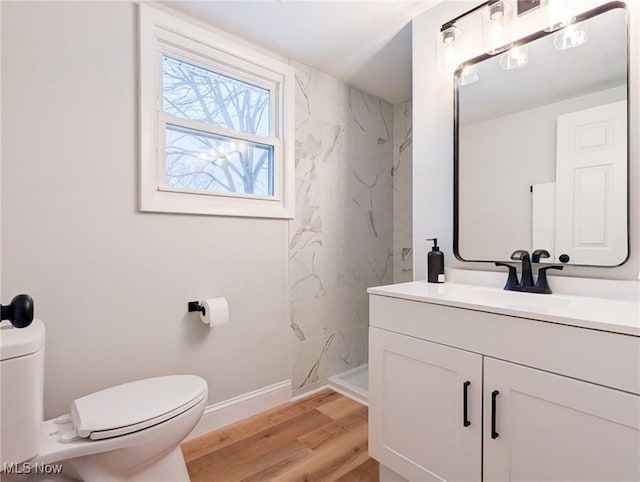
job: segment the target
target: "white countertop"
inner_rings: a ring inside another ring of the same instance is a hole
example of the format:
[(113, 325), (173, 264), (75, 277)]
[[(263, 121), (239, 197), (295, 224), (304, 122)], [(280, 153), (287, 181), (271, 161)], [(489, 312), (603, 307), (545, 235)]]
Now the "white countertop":
[(506, 291), (499, 288), (456, 282), (448, 282), (440, 284), (434, 284), (423, 281), (368, 288), (369, 294), (455, 307), (562, 324), (636, 336), (640, 337), (640, 304), (638, 298), (613, 299), (571, 294), (556, 294), (546, 295)]

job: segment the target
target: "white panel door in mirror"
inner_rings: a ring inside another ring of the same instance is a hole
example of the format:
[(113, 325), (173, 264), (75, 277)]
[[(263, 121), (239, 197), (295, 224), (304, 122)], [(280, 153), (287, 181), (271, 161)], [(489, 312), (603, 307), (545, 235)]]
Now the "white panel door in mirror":
[(556, 185), (556, 257), (565, 253), (573, 264), (619, 265), (627, 258), (627, 102), (615, 102), (609, 104), (558, 116), (557, 134)]

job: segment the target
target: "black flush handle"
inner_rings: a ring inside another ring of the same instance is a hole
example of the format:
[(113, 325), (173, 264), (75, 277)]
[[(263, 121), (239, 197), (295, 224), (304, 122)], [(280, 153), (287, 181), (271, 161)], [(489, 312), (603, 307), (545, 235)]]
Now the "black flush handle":
[(32, 323), (34, 316), (34, 302), (31, 296), (24, 294), (19, 294), (13, 298), (9, 305), (0, 305), (0, 316), (1, 320), (9, 320), (15, 328), (24, 328), (28, 326)]

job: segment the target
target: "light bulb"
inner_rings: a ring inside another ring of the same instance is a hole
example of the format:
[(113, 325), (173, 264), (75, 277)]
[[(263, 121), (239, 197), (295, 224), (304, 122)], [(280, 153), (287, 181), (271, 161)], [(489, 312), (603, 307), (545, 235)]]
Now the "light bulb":
[(437, 63), (438, 70), (442, 72), (452, 72), (458, 63), (458, 53), (456, 47), (457, 41), (460, 34), (458, 29), (454, 25), (450, 25), (439, 32), (436, 37)]
[(492, 43), (494, 43), (499, 42), (503, 35), (504, 31), (504, 29), (502, 23), (494, 20), (491, 27), (491, 37)]
[(455, 48), (451, 45), (447, 45), (445, 48), (445, 62), (448, 66), (452, 66), (455, 61), (456, 55)]
[(485, 7), (482, 14), (482, 23), (483, 45), (485, 51), (491, 55), (507, 50), (512, 45), (511, 34), (511, 29), (512, 11), (510, 6), (507, 2), (500, 0), (500, 1), (492, 3)]

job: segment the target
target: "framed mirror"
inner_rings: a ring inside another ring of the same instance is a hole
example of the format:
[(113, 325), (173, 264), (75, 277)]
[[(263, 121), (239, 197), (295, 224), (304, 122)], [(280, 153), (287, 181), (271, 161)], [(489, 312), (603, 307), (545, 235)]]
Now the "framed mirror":
[(624, 3), (612, 2), (578, 16), (575, 23), (555, 32), (542, 31), (515, 42), (511, 49), (495, 56), (483, 55), (460, 66), (455, 74), (454, 187), (454, 253), (461, 261), (509, 261), (512, 251), (546, 249), (551, 255), (540, 262), (596, 266), (617, 266), (627, 261), (629, 248), (628, 233), (628, 131), (629, 127), (628, 84), (628, 15)]

